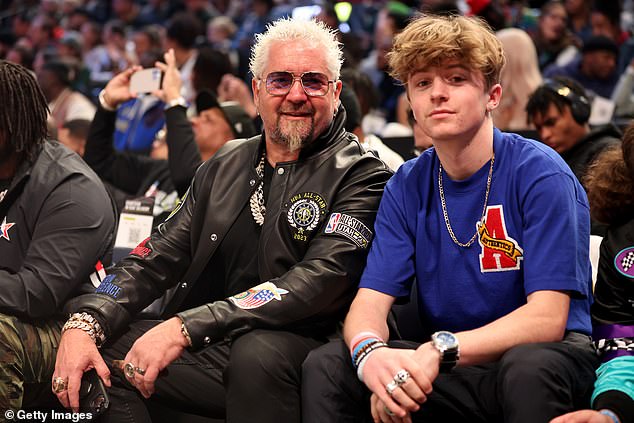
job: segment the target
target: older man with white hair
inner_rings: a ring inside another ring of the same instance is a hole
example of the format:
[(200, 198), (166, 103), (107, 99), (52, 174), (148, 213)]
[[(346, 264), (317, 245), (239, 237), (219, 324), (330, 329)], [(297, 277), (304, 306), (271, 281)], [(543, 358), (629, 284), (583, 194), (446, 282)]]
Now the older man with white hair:
[[(317, 22), (278, 20), (257, 37), (251, 60), (253, 98), (265, 128), (261, 136), (227, 143), (198, 170), (186, 197), (163, 225), (116, 266), (94, 293), (81, 298), (68, 310), (73, 313), (62, 335), (55, 370), (56, 394), (65, 407), (79, 408), (78, 387), (83, 373), (93, 367), (109, 387), (111, 370), (114, 374), (108, 411), (103, 415), (105, 421), (151, 421), (142, 400), (155, 394), (162, 403), (207, 415), (226, 418), (227, 422), (300, 422), (301, 365), (309, 351), (326, 342), (346, 312), (355, 291), (373, 235), (373, 223), (385, 184), (392, 174), (381, 161), (363, 149), (355, 137), (344, 130), (345, 112), (339, 103), (342, 52), (333, 32)], [(162, 322), (135, 320), (135, 314), (169, 289), (174, 288)], [(108, 369), (112, 359), (122, 360)]]

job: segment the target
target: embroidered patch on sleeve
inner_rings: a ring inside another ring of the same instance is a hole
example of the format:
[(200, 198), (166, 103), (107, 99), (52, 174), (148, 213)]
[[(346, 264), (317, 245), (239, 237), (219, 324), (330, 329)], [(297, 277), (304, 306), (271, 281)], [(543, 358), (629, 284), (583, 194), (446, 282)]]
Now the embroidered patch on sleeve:
[(332, 233), (336, 234), (340, 234), (350, 239), (361, 248), (367, 248), (372, 239), (373, 235), (372, 231), (361, 221), (349, 215), (342, 213), (332, 213), (325, 228), (324, 233), (328, 234)]
[(95, 293), (101, 293), (116, 299), (119, 295), (121, 291), (121, 287), (113, 283), (115, 276), (113, 275), (107, 275), (100, 284), (95, 291)]
[(287, 290), (277, 287), (273, 282), (265, 282), (239, 294), (229, 297), (229, 300), (234, 303), (238, 307), (244, 309), (252, 309), (260, 307), (268, 303), (274, 299), (278, 301), (282, 301), (282, 295), (289, 294)]
[(325, 200), (320, 194), (313, 192), (304, 192), (295, 195), (289, 199), (291, 205), (287, 213), (287, 220), (289, 224), (293, 229), (293, 239), (296, 240), (306, 242), (309, 240), (309, 233), (315, 229), (320, 224), (321, 218), (325, 213), (327, 205)]
[(614, 260), (614, 264), (616, 268), (620, 273), (629, 278), (634, 278), (634, 247), (629, 247), (620, 251), (616, 256)]
[(130, 255), (135, 255), (141, 258), (144, 258), (148, 256), (152, 251), (150, 248), (146, 247), (146, 245), (150, 238), (149, 237), (144, 240), (136, 247), (130, 252)]

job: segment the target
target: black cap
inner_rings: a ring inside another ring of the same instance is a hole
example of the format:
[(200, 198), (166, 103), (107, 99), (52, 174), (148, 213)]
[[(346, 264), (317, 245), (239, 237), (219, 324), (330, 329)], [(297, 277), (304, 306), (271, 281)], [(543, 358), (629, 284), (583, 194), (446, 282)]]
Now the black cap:
[(207, 90), (203, 90), (197, 94), (195, 101), (198, 115), (203, 111), (212, 108), (219, 108), (223, 114), (226, 120), (229, 124), (236, 138), (248, 138), (257, 134), (253, 121), (243, 108), (236, 102), (227, 102), (219, 103), (217, 97), (211, 92)]
[(585, 42), (582, 48), (582, 53), (597, 51), (607, 51), (612, 53), (616, 56), (618, 56), (619, 49), (616, 43), (611, 39), (607, 37), (603, 36), (590, 36)]

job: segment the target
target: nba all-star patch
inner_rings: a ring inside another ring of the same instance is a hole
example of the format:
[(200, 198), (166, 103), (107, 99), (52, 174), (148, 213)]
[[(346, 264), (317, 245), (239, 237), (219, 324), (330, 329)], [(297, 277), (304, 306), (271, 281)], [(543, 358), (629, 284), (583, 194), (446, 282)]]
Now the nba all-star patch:
[(0, 238), (3, 238), (10, 242), (9, 232), (8, 231), (16, 224), (14, 223), (7, 223), (6, 218), (6, 216), (5, 216), (0, 227)]
[(260, 307), (268, 303), (274, 299), (278, 301), (282, 301), (282, 295), (289, 294), (287, 290), (277, 287), (273, 282), (265, 282), (237, 295), (228, 298), (238, 307), (244, 309), (252, 309)]
[(321, 195), (313, 192), (305, 192), (294, 195), (290, 200), (290, 207), (287, 213), (287, 221), (294, 230), (293, 239), (306, 242), (308, 239), (308, 233), (315, 229), (318, 225), (321, 217), (324, 213), (327, 206), (326, 202)]
[(634, 278), (634, 246), (623, 249), (616, 256), (614, 262), (615, 267), (619, 272), (625, 276), (630, 278)]
[(373, 236), (372, 231), (361, 221), (349, 215), (342, 213), (332, 213), (325, 228), (324, 233), (329, 234), (340, 234), (348, 238), (357, 244), (361, 248), (367, 248)]

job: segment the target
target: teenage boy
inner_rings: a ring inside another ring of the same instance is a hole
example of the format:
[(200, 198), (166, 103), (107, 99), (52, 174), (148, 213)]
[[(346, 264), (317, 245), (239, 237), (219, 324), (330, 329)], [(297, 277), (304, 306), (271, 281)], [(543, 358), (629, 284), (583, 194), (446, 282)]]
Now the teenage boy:
[[(545, 422), (565, 411), (581, 407), (589, 400), (597, 361), (591, 342), (590, 307), (589, 210), (585, 192), (564, 161), (555, 152), (537, 142), (494, 129), (490, 111), (498, 106), (503, 91), (498, 78), (505, 61), (500, 43), (481, 21), (459, 16), (441, 17), (421, 16), (396, 37), (389, 59), (393, 75), (404, 83), (415, 118), (433, 141), (434, 146), (403, 166), (387, 184), (375, 225), (376, 234), (358, 292), (345, 321), (344, 342), (333, 342), (311, 353), (303, 365), (303, 421), (363, 421), (371, 412), (373, 421)], [(419, 315), (427, 342), (388, 342), (387, 316), (395, 299), (408, 297), (413, 283), (417, 284)]]

